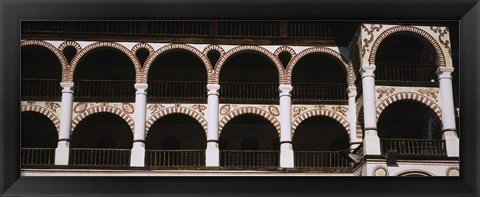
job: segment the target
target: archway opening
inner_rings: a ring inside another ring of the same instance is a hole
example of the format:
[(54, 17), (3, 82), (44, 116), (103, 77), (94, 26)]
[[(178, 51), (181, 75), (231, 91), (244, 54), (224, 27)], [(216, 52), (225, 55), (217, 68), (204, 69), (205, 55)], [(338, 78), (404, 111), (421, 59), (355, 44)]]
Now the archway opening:
[(408, 100), (401, 100), (393, 103), (386, 107), (382, 112), (378, 120), (378, 134), (381, 140), (381, 144), (382, 152), (385, 153), (392, 150), (397, 152), (401, 156), (410, 156), (414, 155), (429, 156), (446, 156), (445, 143), (442, 139), (441, 125), (441, 121), (433, 110), (424, 104), (416, 101)]
[(220, 71), (219, 81), (221, 86), (220, 91), (220, 101), (224, 103), (229, 103), (233, 102), (238, 103), (274, 103), (278, 102), (278, 93), (279, 75), (277, 67), (269, 58), (262, 54), (247, 51), (233, 56), (226, 60)]
[(190, 167), (195, 166), (205, 166), (206, 135), (204, 128), (197, 120), (190, 116), (185, 114), (176, 113), (164, 116), (154, 122), (150, 128), (146, 140), (146, 166), (156, 166), (158, 167), (173, 166), (179, 167), (180, 166)]
[(393, 81), (396, 85), (401, 82), (420, 83), (423, 85), (436, 85), (431, 83), (436, 81), (435, 73), (438, 66), (436, 64), (436, 52), (432, 45), (424, 38), (420, 38), (420, 36), (414, 36), (403, 32), (399, 32), (391, 35), (384, 39), (378, 48), (375, 58), (376, 69), (375, 71), (377, 84), (391, 84)]
[(384, 138), (394, 138), (417, 139), (441, 139), (442, 134), (441, 131), (441, 121), (433, 110), (424, 104), (416, 101), (408, 100), (401, 100), (393, 103), (386, 107), (382, 112), (378, 120), (378, 129), (379, 137)]
[(21, 114), (21, 148), (56, 148), (57, 145), (58, 135), (56, 127), (50, 119), (44, 115), (40, 113), (31, 111), (22, 111)]
[(99, 99), (106, 101), (134, 101), (135, 91), (134, 85), (136, 73), (134, 65), (131, 59), (124, 53), (118, 49), (107, 47), (99, 47), (88, 52), (80, 59), (75, 68), (73, 79), (74, 79), (75, 86), (74, 97), (75, 101), (90, 101), (92, 100), (99, 101)]
[(313, 116), (301, 122), (296, 129), (292, 141), (293, 149), (296, 151), (344, 151), (349, 149), (349, 136), (347, 131), (344, 126), (334, 119), (326, 116)]
[(252, 114), (242, 114), (229, 121), (222, 129), (219, 139), (219, 143), (221, 154), (220, 163), (221, 161), (221, 166), (234, 167), (275, 167), (279, 166), (279, 139), (278, 132), (274, 125), (268, 120), (258, 115)]
[(45, 47), (29, 45), (21, 47), (21, 92), (22, 100), (59, 100), (61, 95), (60, 83), (62, 74), (62, 68), (61, 63), (57, 56), (51, 51)]
[(187, 99), (191, 101), (200, 101), (204, 102), (206, 97), (206, 93), (207, 73), (206, 68), (202, 60), (196, 55), (189, 51), (181, 50), (173, 50), (160, 55), (152, 63), (148, 72), (149, 96), (149, 100), (156, 101), (176, 102), (178, 98)]
[(293, 86), (292, 99), (294, 103), (304, 103), (313, 102), (318, 103), (318, 101), (326, 101), (330, 103), (333, 101), (341, 101), (338, 103), (345, 103), (348, 98), (346, 93), (347, 83), (346, 77), (347, 75), (343, 64), (338, 61), (340, 61), (328, 55), (324, 54), (315, 53), (307, 55), (299, 60), (294, 67), (292, 73), (292, 84)]
[(99, 113), (92, 114), (80, 121), (80, 122), (74, 129), (71, 138), (70, 161), (70, 165), (89, 166), (129, 166), (130, 162), (130, 150), (132, 147), (133, 135), (130, 127), (125, 120), (118, 116), (118, 115), (106, 112), (101, 112)]
[(132, 131), (130, 127), (125, 120), (118, 115), (106, 112), (101, 112), (99, 113), (91, 114), (79, 122), (74, 129), (72, 133), (72, 139), (71, 148), (96, 148), (119, 149), (132, 149), (132, 144), (133, 138)]

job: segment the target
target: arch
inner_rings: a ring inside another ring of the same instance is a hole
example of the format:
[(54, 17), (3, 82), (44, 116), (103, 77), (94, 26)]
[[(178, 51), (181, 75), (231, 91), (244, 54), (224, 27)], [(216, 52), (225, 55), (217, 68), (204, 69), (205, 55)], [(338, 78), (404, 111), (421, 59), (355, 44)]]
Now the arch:
[(143, 70), (142, 77), (137, 79), (141, 82), (145, 83), (147, 82), (148, 72), (152, 63), (157, 57), (166, 52), (171, 50), (180, 49), (191, 53), (195, 55), (199, 58), (200, 58), (204, 65), (207, 73), (207, 79), (213, 72), (212, 67), (209, 60), (208, 59), (203, 53), (194, 47), (190, 45), (184, 44), (169, 44), (158, 49), (149, 55), (146, 61), (145, 61)]
[(75, 69), (80, 59), (91, 50), (102, 47), (106, 47), (115, 49), (119, 50), (130, 58), (135, 68), (134, 67), (136, 74), (136, 81), (139, 81), (139, 77), (141, 77), (140, 73), (141, 69), (141, 66), (139, 61), (136, 57), (134, 53), (124, 46), (120, 44), (112, 42), (98, 42), (89, 45), (81, 50), (77, 52), (77, 53), (72, 60), (70, 66), (68, 70), (67, 81), (71, 82), (73, 80), (73, 76), (75, 71)]
[(296, 118), (292, 123), (292, 133), (294, 133), (296, 129), (301, 123), (302, 122), (307, 119), (314, 116), (324, 116), (332, 118), (337, 121), (342, 125), (343, 125), (347, 132), (350, 133), (349, 128), (349, 122), (343, 117), (337, 113), (329, 110), (321, 109), (314, 109), (307, 111)]
[(435, 175), (431, 173), (424, 170), (414, 169), (416, 170), (408, 170), (402, 171), (396, 174), (395, 176), (433, 176)]
[(21, 111), (30, 111), (37, 112), (44, 115), (50, 119), (55, 126), (58, 134), (60, 126), (60, 121), (57, 116), (50, 110), (44, 107), (36, 105), (22, 105), (21, 107)]
[(52, 52), (53, 52), (60, 62), (62, 69), (62, 79), (65, 80), (67, 76), (66, 73), (67, 68), (68, 64), (67, 58), (64, 55), (62, 51), (56, 48), (56, 47), (49, 43), (41, 40), (22, 40), (21, 42), (21, 46), (41, 46), (46, 48)]
[(195, 111), (185, 107), (169, 107), (152, 114), (146, 123), (146, 133), (147, 135), (150, 128), (156, 121), (162, 117), (167, 115), (176, 113), (188, 115), (196, 120), (201, 124), (205, 131), (206, 133), (207, 131), (207, 122), (205, 118), (199, 113)]
[(351, 65), (347, 63), (347, 59), (343, 57), (340, 53), (329, 48), (321, 47), (313, 47), (304, 50), (292, 57), (292, 59), (288, 65), (286, 71), (287, 80), (287, 84), (291, 84), (291, 82), (293, 70), (296, 64), (299, 60), (305, 56), (310, 54), (317, 53), (325, 54), (331, 57), (336, 60), (341, 64), (342, 64), (345, 72), (346, 80), (349, 84), (353, 79), (353, 84), (356, 79), (355, 75), (351, 75), (351, 72), (353, 72), (353, 68), (351, 68)]
[(91, 115), (96, 113), (105, 112), (111, 113), (117, 115), (126, 121), (126, 122), (130, 127), (132, 131), (133, 134), (134, 130), (134, 121), (129, 115), (125, 113), (122, 109), (110, 106), (97, 106), (88, 109), (81, 113), (76, 116), (72, 121), (71, 133), (72, 132), (73, 132), (75, 128), (82, 120), (90, 115)]
[(234, 110), (225, 115), (219, 122), (219, 134), (220, 134), (224, 126), (232, 119), (240, 115), (245, 114), (255, 114), (260, 116), (266, 119), (271, 122), (276, 129), (279, 134), (280, 132), (280, 124), (278, 120), (272, 115), (268, 112), (267, 111), (257, 107), (242, 107)]
[(436, 60), (437, 66), (442, 67), (446, 67), (446, 63), (444, 54), (440, 46), (436, 40), (427, 32), (419, 28), (411, 26), (396, 26), (385, 30), (379, 35), (377, 37), (374, 42), (370, 51), (369, 60), (369, 64), (375, 64), (375, 59), (378, 48), (384, 39), (393, 34), (400, 32), (405, 32), (409, 33), (413, 36), (418, 38), (422, 41), (426, 42), (426, 44), (430, 44), (436, 52)]
[(131, 50), (134, 54), (138, 51), (136, 50), (143, 49), (141, 48), (148, 50), (151, 54), (154, 50), (154, 49), (150, 44), (146, 43), (142, 43), (144, 42), (140, 43), (139, 43), (133, 46)]
[(236, 54), (240, 52), (247, 51), (251, 51), (259, 53), (265, 56), (271, 60), (275, 65), (277, 69), (279, 76), (279, 82), (283, 81), (285, 74), (282, 64), (278, 58), (278, 57), (263, 47), (251, 45), (242, 45), (233, 48), (229, 50), (220, 57), (215, 66), (215, 77), (212, 82), (214, 83), (218, 83), (219, 82), (220, 74), (222, 68), (225, 62), (231, 57)]
[(219, 55), (223, 55), (225, 53), (224, 49), (221, 46), (217, 45), (211, 45), (213, 44), (208, 45), (203, 51), (203, 53), (204, 55), (209, 54), (207, 53), (213, 50), (217, 51), (221, 54)]
[(296, 53), (291, 47), (283, 45), (283, 46), (280, 47), (275, 50), (274, 55), (278, 57), (280, 53), (285, 52), (289, 53), (293, 58), (296, 54)]
[(378, 104), (377, 105), (376, 113), (377, 119), (377, 121), (380, 116), (380, 115), (385, 108), (391, 104), (397, 101), (404, 100), (411, 100), (419, 102), (427, 106), (435, 112), (437, 116), (441, 119), (442, 115), (441, 109), (436, 102), (432, 100), (427, 97), (417, 93), (409, 92), (402, 92), (400, 93), (396, 93), (387, 97), (383, 101)]
[(66, 41), (61, 44), (60, 45), (58, 48), (61, 52), (62, 51), (67, 47), (71, 46), (74, 47), (77, 51), (78, 53), (82, 48), (79, 43), (78, 43), (74, 41)]

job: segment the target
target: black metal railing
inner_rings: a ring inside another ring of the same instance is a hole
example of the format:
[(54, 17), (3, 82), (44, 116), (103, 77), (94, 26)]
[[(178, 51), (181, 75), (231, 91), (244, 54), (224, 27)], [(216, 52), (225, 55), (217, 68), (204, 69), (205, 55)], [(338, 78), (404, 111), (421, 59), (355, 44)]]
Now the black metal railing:
[(148, 84), (149, 85), (148, 90), (148, 97), (155, 99), (205, 99), (207, 94), (206, 85), (207, 83), (204, 81), (149, 81)]
[(22, 78), (21, 81), (21, 94), (22, 98), (52, 98), (57, 97), (57, 98), (61, 97), (61, 94), (60, 79), (42, 79), (26, 78)]
[(54, 164), (55, 152), (55, 148), (21, 148), (21, 155), (20, 159), (21, 165), (52, 165)]
[(278, 90), (279, 84), (273, 83), (248, 82), (220, 82), (220, 99), (233, 100), (260, 100), (277, 101), (279, 98)]
[(130, 149), (107, 149), (85, 148), (71, 148), (70, 151), (69, 161), (69, 165), (76, 166), (90, 166), (94, 167), (113, 166), (130, 166)]
[(225, 36), (253, 37), (278, 37), (280, 34), (280, 23), (277, 21), (218, 21), (217, 24), (218, 30), (217, 28), (218, 35)]
[(205, 166), (205, 150), (147, 150), (145, 154), (145, 165), (155, 167), (192, 167)]
[(75, 86), (74, 95), (76, 99), (101, 98), (127, 99), (131, 99), (135, 97), (135, 93), (134, 82), (133, 80), (75, 80), (74, 82)]
[(220, 150), (220, 166), (226, 167), (243, 168), (260, 168), (279, 167), (279, 151), (273, 151), (265, 150), (258, 151), (250, 150)]
[(409, 82), (431, 82), (436, 79), (435, 73), (437, 68), (435, 65), (427, 64), (399, 64), (377, 63), (376, 65), (375, 74), (376, 80), (385, 81)]
[(347, 154), (349, 153), (334, 151), (294, 151), (294, 157), (295, 161), (294, 162), (295, 167), (302, 168), (348, 168), (352, 167), (352, 163)]
[(447, 156), (446, 151), (445, 141), (437, 139), (430, 140), (418, 139), (402, 139), (386, 138), (382, 138), (381, 141), (382, 152), (385, 153), (391, 150), (395, 150), (399, 155), (412, 156)]
[(292, 96), (292, 100), (303, 101), (343, 101), (348, 100), (347, 91), (347, 84), (343, 83), (295, 83), (293, 85)]

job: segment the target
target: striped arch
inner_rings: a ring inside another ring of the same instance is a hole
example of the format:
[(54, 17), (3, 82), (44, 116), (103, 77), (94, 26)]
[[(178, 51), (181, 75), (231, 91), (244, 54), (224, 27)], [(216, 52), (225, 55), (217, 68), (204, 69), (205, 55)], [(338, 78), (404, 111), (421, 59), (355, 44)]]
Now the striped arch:
[(397, 101), (404, 100), (411, 100), (419, 102), (427, 106), (434, 111), (438, 118), (441, 119), (442, 115), (441, 109), (437, 103), (427, 97), (417, 93), (409, 92), (400, 92), (402, 93), (397, 93), (389, 96), (383, 100), (383, 101), (378, 104), (377, 103), (376, 111), (377, 121), (384, 109), (391, 104)]
[(219, 134), (220, 134), (224, 126), (232, 119), (240, 115), (245, 114), (253, 114), (261, 116), (270, 121), (272, 124), (276, 129), (279, 134), (280, 132), (280, 122), (272, 115), (267, 111), (257, 107), (242, 107), (234, 110), (225, 115), (219, 122)]
[(223, 66), (226, 61), (231, 57), (243, 51), (251, 51), (259, 53), (266, 56), (267, 57), (274, 63), (277, 68), (278, 73), (280, 82), (285, 78), (285, 72), (281, 62), (277, 56), (266, 49), (262, 47), (253, 45), (242, 45), (233, 48), (229, 50), (222, 55), (217, 62), (215, 66), (215, 78), (210, 82), (214, 83), (218, 83), (219, 81), (220, 73)]
[(75, 70), (76, 67), (80, 59), (90, 51), (94, 49), (102, 47), (106, 47), (113, 48), (119, 50), (128, 56), (131, 60), (135, 68), (134, 67), (136, 74), (136, 81), (138, 81), (139, 77), (141, 77), (140, 73), (141, 69), (141, 66), (139, 61), (133, 52), (124, 46), (120, 44), (113, 42), (98, 42), (89, 45), (79, 51), (77, 51), (77, 53), (73, 58), (69, 67), (66, 81), (71, 82), (73, 81), (73, 77)]
[(437, 66), (442, 67), (446, 67), (446, 63), (444, 54), (440, 46), (434, 37), (433, 37), (427, 32), (419, 28), (411, 26), (396, 26), (388, 29), (387, 29), (380, 34), (375, 40), (370, 51), (369, 60), (369, 64), (375, 64), (375, 59), (377, 51), (379, 46), (385, 38), (392, 34), (400, 32), (404, 32), (408, 33), (413, 36), (418, 38), (426, 43), (432, 46), (436, 52), (436, 60)]
[(211, 64), (207, 56), (205, 55), (200, 51), (194, 47), (190, 45), (186, 44), (169, 44), (158, 49), (149, 55), (146, 60), (143, 67), (142, 77), (138, 79), (141, 81), (139, 82), (146, 83), (147, 81), (148, 73), (151, 65), (156, 58), (161, 55), (168, 51), (181, 49), (182, 50), (192, 53), (198, 57), (199, 58), (200, 58), (204, 65), (208, 76), (207, 75), (207, 79), (213, 72)]
[(205, 118), (199, 113), (195, 111), (185, 107), (169, 107), (164, 109), (163, 109), (150, 116), (146, 123), (146, 135), (147, 135), (150, 128), (157, 120), (164, 116), (171, 114), (184, 114), (189, 116), (193, 118), (199, 122), (202, 126), (204, 129), (206, 133), (207, 131), (207, 122)]
[(413, 170), (412, 169), (408, 170), (402, 171), (396, 174), (395, 176), (408, 176), (412, 175), (423, 176), (435, 176), (435, 175), (431, 173), (424, 170), (415, 169)]
[(343, 117), (337, 113), (329, 110), (321, 109), (315, 109), (307, 111), (296, 118), (292, 123), (292, 132), (294, 133), (297, 127), (305, 120), (311, 117), (318, 116), (324, 116), (332, 118), (341, 124), (346, 129), (347, 133), (350, 133), (349, 128), (349, 122)]
[(60, 121), (58, 117), (48, 109), (44, 107), (35, 105), (22, 105), (21, 107), (21, 111), (30, 111), (37, 112), (44, 115), (50, 119), (55, 126), (58, 134), (60, 126)]
[(97, 113), (104, 112), (112, 113), (117, 115), (126, 121), (126, 122), (130, 127), (132, 131), (133, 134), (134, 130), (134, 120), (127, 114), (121, 109), (115, 107), (109, 106), (98, 106), (87, 109), (83, 112), (82, 113), (77, 115), (72, 121), (72, 125), (71, 132), (73, 132), (75, 128), (82, 120), (90, 115)]
[(68, 62), (62, 51), (56, 48), (56, 47), (49, 43), (41, 40), (22, 40), (21, 42), (21, 46), (33, 46), (31, 45), (37, 46), (41, 46), (46, 48), (54, 53), (57, 57), (61, 64), (62, 68), (62, 79), (64, 79), (67, 77), (66, 72), (68, 64)]
[[(342, 64), (345, 72), (346, 80), (348, 82), (352, 81), (349, 79), (350, 73), (353, 72), (353, 68), (348, 64), (348, 60), (343, 57), (340, 53), (329, 48), (323, 47), (313, 47), (304, 50), (292, 57), (292, 59), (288, 65), (286, 69), (286, 71), (287, 81), (284, 82), (291, 85), (291, 81), (293, 70), (297, 62), (302, 58), (307, 55), (314, 53), (319, 53), (326, 54), (331, 57), (335, 59), (341, 64)], [(353, 74), (353, 84), (356, 78)]]
[(75, 48), (78, 53), (81, 49), (82, 49), (79, 43), (74, 41), (66, 41), (61, 44), (60, 45), (58, 48), (59, 50), (63, 52), (64, 49), (70, 46)]

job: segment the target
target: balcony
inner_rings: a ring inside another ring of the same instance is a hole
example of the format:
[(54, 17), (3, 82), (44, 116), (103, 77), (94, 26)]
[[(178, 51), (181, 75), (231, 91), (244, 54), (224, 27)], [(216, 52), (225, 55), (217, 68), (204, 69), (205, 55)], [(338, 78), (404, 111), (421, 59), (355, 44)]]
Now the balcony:
[(249, 150), (221, 150), (220, 153), (220, 166), (226, 167), (234, 169), (269, 169), (276, 168), (280, 167), (279, 161), (280, 153), (279, 151), (273, 151), (263, 150), (259, 151)]
[(386, 154), (389, 150), (393, 150), (397, 152), (399, 158), (418, 158), (416, 159), (425, 158), (443, 158), (447, 157), (445, 141), (441, 140), (432, 139), (434, 140), (412, 139), (405, 139), (385, 138), (381, 138), (381, 146), (382, 154)]
[(25, 78), (21, 78), (21, 99), (24, 100), (34, 101), (37, 100), (60, 100), (61, 96), (60, 80), (54, 79), (41, 79)]
[(247, 82), (220, 82), (220, 98), (221, 102), (232, 103), (230, 102), (241, 103), (278, 103), (279, 96), (278, 89), (279, 85), (276, 83), (269, 83)]
[(335, 170), (336, 171), (351, 171), (353, 164), (351, 159), (347, 156), (348, 152), (332, 151), (296, 151), (294, 156), (295, 160), (295, 167), (300, 168), (307, 170), (314, 170), (331, 171)]
[(437, 86), (439, 85), (433, 81), (436, 80), (436, 71), (437, 67), (435, 65), (427, 64), (403, 64), (377, 63), (375, 73), (376, 83), (382, 85), (412, 85), (417, 84), (423, 86)]
[(147, 150), (145, 158), (145, 166), (150, 167), (158, 168), (159, 167), (200, 167), (205, 166), (205, 150)]
[(346, 88), (347, 90), (347, 84), (343, 83), (297, 83), (293, 84), (292, 97), (292, 102), (296, 104), (304, 104), (313, 103), (318, 104), (318, 102), (345, 104), (347, 104), (347, 100), (348, 98)]
[(73, 166), (77, 166), (89, 168), (102, 167), (113, 167), (130, 166), (130, 149), (106, 149), (84, 148), (71, 148), (70, 151), (69, 161), (69, 165)]
[(78, 101), (106, 101), (104, 100), (113, 101), (123, 101), (127, 100), (134, 101), (135, 94), (134, 81), (126, 80), (74, 80), (75, 87), (74, 92), (74, 98)]

